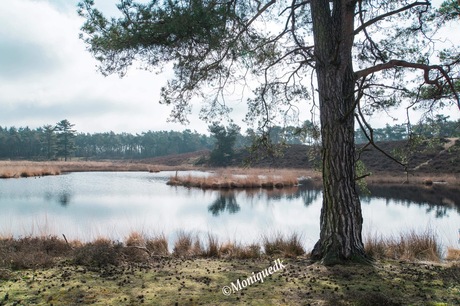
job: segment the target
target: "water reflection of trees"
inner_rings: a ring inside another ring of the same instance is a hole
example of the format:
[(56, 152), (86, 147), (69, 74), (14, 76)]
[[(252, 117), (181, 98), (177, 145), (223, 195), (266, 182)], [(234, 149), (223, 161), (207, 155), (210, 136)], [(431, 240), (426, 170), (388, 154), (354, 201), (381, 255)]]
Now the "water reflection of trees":
[(47, 192), (45, 193), (44, 197), (47, 202), (55, 201), (60, 205), (64, 207), (66, 207), (70, 204), (72, 196), (72, 194), (68, 191), (63, 191), (56, 194), (51, 194), (53, 193)]
[(212, 213), (213, 216), (217, 216), (222, 212), (226, 210), (231, 214), (233, 214), (239, 211), (240, 210), (240, 206), (238, 204), (236, 200), (236, 196), (234, 191), (222, 191), (224, 192), (220, 192), (218, 196), (208, 208), (208, 211)]
[[(370, 196), (361, 196), (362, 203), (366, 204), (370, 204), (373, 198), (381, 198), (386, 199), (388, 205), (395, 204), (408, 206), (413, 205), (427, 205), (426, 212), (428, 214), (434, 213), (436, 218), (441, 218), (446, 216), (453, 210), (460, 214), (460, 189), (442, 185), (425, 186), (403, 185), (383, 185), (379, 186), (367, 186), (370, 192)], [(297, 187), (284, 188), (262, 189), (257, 188), (251, 189), (239, 189), (219, 191), (217, 197), (208, 208), (209, 212), (216, 216), (225, 211), (233, 214), (240, 211), (240, 206), (237, 202), (237, 196), (242, 195), (244, 199), (250, 202), (252, 200), (262, 200), (266, 201), (267, 205), (273, 202), (285, 201), (287, 202), (297, 199), (301, 199), (306, 208), (317, 201), (321, 193), (321, 189), (312, 182), (307, 182), (302, 185)]]
[(369, 186), (368, 188), (371, 194), (370, 196), (365, 196), (361, 197), (362, 202), (369, 204), (373, 198), (383, 198), (387, 200), (387, 205), (391, 201), (394, 203), (407, 206), (424, 204), (428, 206), (426, 210), (427, 214), (433, 212), (434, 212), (436, 218), (441, 218), (447, 216), (449, 211), (453, 209), (459, 213), (460, 213), (460, 190), (443, 185), (424, 186), (404, 185), (382, 185), (380, 186)]
[(282, 188), (264, 189), (257, 188), (240, 190), (241, 189), (227, 190), (218, 192), (218, 197), (209, 205), (208, 210), (213, 216), (217, 216), (222, 212), (227, 211), (232, 214), (236, 213), (240, 210), (240, 206), (237, 202), (237, 195), (243, 195), (249, 201), (256, 199), (258, 200), (263, 199), (267, 201), (267, 204), (274, 201), (281, 201), (285, 200), (288, 202), (297, 199), (301, 199), (305, 207), (309, 206), (316, 201), (321, 191), (320, 189), (309, 184), (305, 184), (297, 187)]
[(71, 194), (68, 192), (63, 192), (59, 194), (58, 199), (59, 204), (64, 207), (68, 206), (70, 202), (71, 198)]

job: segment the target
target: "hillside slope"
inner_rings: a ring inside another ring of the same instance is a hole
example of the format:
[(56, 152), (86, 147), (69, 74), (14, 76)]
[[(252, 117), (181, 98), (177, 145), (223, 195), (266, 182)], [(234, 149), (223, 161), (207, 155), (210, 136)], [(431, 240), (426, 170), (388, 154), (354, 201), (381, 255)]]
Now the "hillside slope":
[[(407, 158), (409, 169), (421, 173), (435, 173), (460, 174), (460, 140), (458, 139), (442, 139), (435, 145), (424, 142), (415, 146), (410, 146), (407, 141), (400, 141), (384, 142), (378, 143), (378, 146), (387, 153), (401, 159), (405, 152), (411, 152), (403, 158)], [(241, 166), (250, 161), (249, 166), (254, 167), (291, 168), (314, 169), (320, 167), (320, 157), (319, 148), (302, 145), (291, 145), (282, 149), (282, 155), (278, 157), (268, 156), (261, 150), (257, 155), (258, 159), (250, 159), (250, 155), (248, 151), (244, 149), (239, 150), (231, 164), (228, 166), (237, 167)], [(373, 147), (369, 146), (362, 151), (360, 158), (368, 170), (374, 172), (403, 172), (405, 168), (390, 159), (381, 152)], [(209, 151), (200, 151), (198, 152), (174, 155), (154, 158), (143, 160), (145, 162), (172, 166), (189, 165), (206, 165), (206, 161), (209, 156)], [(359, 150), (364, 146), (358, 146)]]

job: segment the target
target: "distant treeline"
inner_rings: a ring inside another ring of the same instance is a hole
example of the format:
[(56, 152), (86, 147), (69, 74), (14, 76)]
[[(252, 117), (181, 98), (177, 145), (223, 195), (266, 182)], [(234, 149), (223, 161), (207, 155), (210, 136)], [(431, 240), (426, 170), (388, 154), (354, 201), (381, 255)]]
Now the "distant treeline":
[(150, 131), (139, 134), (105, 132), (107, 133), (77, 133), (71, 130), (68, 135), (67, 147), (59, 140), (61, 133), (56, 129), (50, 129), (50, 125), (33, 129), (26, 127), (14, 128), (16, 127), (4, 128), (0, 127), (0, 159), (9, 159), (50, 160), (71, 157), (91, 159), (134, 159), (145, 158), (190, 152), (213, 148), (214, 140), (209, 136), (186, 130), (182, 132), (170, 131)]
[[(219, 139), (218, 129), (210, 129), (210, 135), (201, 134), (187, 129), (181, 132), (175, 131), (150, 131), (139, 134), (106, 132), (102, 133), (79, 133), (73, 129), (73, 124), (66, 120), (62, 120), (55, 125), (47, 125), (34, 129), (27, 127), (0, 127), (0, 159), (19, 159), (40, 160), (67, 159), (73, 157), (89, 159), (140, 159), (206, 150), (216, 150), (225, 140)], [(272, 127), (269, 133), (269, 137), (272, 143), (303, 144), (312, 144), (319, 141), (319, 128), (307, 120), (302, 126), (298, 127), (291, 126), (284, 128), (278, 126)], [(448, 121), (449, 117), (437, 115), (434, 119), (428, 119), (424, 123), (413, 126), (411, 132), (430, 138), (435, 137), (460, 137), (460, 120), (454, 121)], [(374, 129), (373, 136), (375, 141), (390, 141), (408, 139), (407, 125), (388, 125), (384, 128)], [(258, 134), (249, 128), (243, 135), (237, 128), (236, 139), (233, 144), (236, 148), (250, 145)], [(362, 143), (368, 141), (362, 130), (356, 129), (356, 143)]]
[[(433, 118), (428, 118), (422, 122), (411, 126), (409, 132), (409, 126), (406, 124), (399, 124), (391, 126), (388, 124), (383, 128), (373, 129), (373, 135), (374, 141), (378, 142), (387, 141), (397, 141), (407, 139), (410, 134), (428, 138), (460, 137), (460, 120), (454, 121), (448, 121), (449, 116), (437, 115)], [(369, 142), (365, 134), (361, 129), (357, 129), (355, 133), (355, 142), (358, 144)], [(368, 136), (371, 134), (367, 131)]]
[(76, 147), (75, 156), (93, 158), (133, 159), (153, 157), (192, 152), (207, 149), (213, 149), (214, 141), (210, 136), (204, 135), (187, 129), (182, 132), (172, 131), (150, 131), (139, 134), (119, 133), (110, 132), (89, 134), (77, 134), (75, 138), (75, 143)]

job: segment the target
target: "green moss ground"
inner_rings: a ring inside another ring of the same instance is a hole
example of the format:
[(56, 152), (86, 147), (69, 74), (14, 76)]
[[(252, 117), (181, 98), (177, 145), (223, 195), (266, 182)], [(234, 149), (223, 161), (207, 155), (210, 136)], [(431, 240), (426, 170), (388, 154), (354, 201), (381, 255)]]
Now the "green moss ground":
[(380, 261), (371, 266), (356, 265), (325, 267), (302, 258), (292, 259), (281, 259), (286, 268), (266, 278), (263, 283), (255, 283), (227, 296), (222, 293), (222, 287), (231, 285), (271, 266), (275, 258), (243, 260), (161, 258), (143, 264), (125, 263), (117, 267), (113, 266), (99, 269), (75, 265), (68, 261), (62, 261), (50, 268), (11, 270), (3, 269), (0, 274), (0, 305), (76, 305), (81, 304), (104, 305), (299, 305), (460, 305), (460, 264), (413, 263), (400, 261)]

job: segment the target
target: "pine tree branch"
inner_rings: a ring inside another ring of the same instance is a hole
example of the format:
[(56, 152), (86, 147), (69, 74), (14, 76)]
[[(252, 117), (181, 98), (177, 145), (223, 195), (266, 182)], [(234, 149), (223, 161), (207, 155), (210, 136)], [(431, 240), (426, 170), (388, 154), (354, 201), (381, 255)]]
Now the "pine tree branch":
[(388, 12), (388, 13), (380, 15), (362, 24), (362, 25), (355, 29), (354, 34), (355, 35), (356, 35), (366, 28), (375, 23), (385, 18), (405, 11), (417, 6), (426, 5), (424, 6), (429, 6), (432, 4), (428, 1), (424, 1), (426, 2), (415, 2), (413, 3), (396, 10)]
[[(393, 68), (401, 67), (417, 69), (424, 71), (424, 79), (425, 83), (436, 86), (440, 93), (443, 92), (443, 85), (438, 81), (442, 78), (445, 79), (454, 96), (460, 110), (460, 98), (452, 80), (448, 75), (447, 71), (443, 67), (439, 65), (430, 65), (419, 63), (413, 63), (402, 60), (390, 60), (390, 61), (360, 70), (354, 73), (355, 79), (359, 79), (367, 76), (376, 72)], [(435, 78), (436, 79), (431, 79), (429, 73), (434, 70), (437, 71), (442, 75)]]

